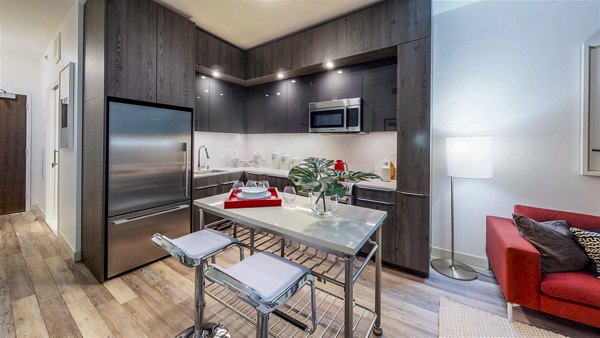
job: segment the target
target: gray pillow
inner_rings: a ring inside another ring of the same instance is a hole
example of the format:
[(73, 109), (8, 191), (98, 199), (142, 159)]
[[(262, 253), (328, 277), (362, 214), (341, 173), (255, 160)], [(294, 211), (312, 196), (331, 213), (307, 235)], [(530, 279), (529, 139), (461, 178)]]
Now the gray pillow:
[(566, 221), (562, 220), (542, 222), (538, 222), (523, 216), (513, 214), (513, 220), (521, 236), (530, 242), (541, 254), (541, 263), (542, 273), (553, 273), (560, 272), (579, 271), (585, 269), (589, 263), (589, 259), (584, 250), (579, 246)]

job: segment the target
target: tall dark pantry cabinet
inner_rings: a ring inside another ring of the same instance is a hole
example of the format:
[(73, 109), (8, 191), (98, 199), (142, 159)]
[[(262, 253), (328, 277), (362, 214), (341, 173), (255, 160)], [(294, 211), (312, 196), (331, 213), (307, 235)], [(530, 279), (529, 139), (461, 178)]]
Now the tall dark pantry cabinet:
[[(120, 102), (175, 111), (188, 111), (191, 116), (194, 102), (194, 24), (173, 11), (150, 0), (87, 0), (84, 9), (84, 100), (83, 114), (82, 253), (83, 262), (99, 281), (104, 281), (109, 275), (107, 268), (107, 211), (108, 177), (108, 114), (109, 102)], [(193, 126), (190, 119), (190, 133)], [(192, 179), (190, 169), (188, 180)]]

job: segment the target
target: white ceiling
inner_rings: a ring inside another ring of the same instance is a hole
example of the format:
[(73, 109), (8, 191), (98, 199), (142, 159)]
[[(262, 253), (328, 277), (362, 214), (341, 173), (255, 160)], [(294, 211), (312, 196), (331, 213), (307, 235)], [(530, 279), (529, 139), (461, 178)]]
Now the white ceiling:
[(189, 17), (199, 27), (243, 49), (248, 49), (267, 42), (290, 34), (371, 5), (382, 0), (159, 0), (159, 2)]
[(15, 54), (21, 56), (37, 58), (42, 56), (42, 54), (51, 41), (71, 8), (76, 0), (0, 0), (0, 51)]

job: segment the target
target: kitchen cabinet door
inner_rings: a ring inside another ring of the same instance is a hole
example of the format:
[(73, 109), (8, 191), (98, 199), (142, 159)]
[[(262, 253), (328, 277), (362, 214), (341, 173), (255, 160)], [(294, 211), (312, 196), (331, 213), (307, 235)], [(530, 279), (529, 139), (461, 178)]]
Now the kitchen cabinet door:
[(231, 94), (230, 113), (231, 117), (230, 130), (231, 133), (240, 133), (240, 134), (245, 132), (244, 124), (245, 118), (246, 96), (246, 88), (235, 84), (230, 84)]
[(156, 82), (157, 6), (156, 2), (144, 0), (108, 0), (106, 48), (106, 95), (111, 96), (144, 101), (155, 102), (156, 98)]
[(312, 77), (302, 77), (287, 81), (286, 120), (286, 133), (308, 133), (309, 127), (308, 106), (310, 102), (311, 81)]
[(265, 98), (267, 102), (266, 107), (266, 133), (286, 133), (286, 90), (285, 81), (277, 81), (267, 85)]
[(397, 68), (395, 59), (366, 65), (363, 72), (363, 119), (365, 131), (396, 131), (397, 121), (397, 115), (396, 111), (397, 103)]
[[(396, 260), (397, 256), (396, 228), (395, 225), (395, 215), (396, 211), (394, 191), (389, 191), (375, 190), (359, 187), (354, 187), (354, 205), (371, 209), (384, 211), (388, 214), (386, 219), (382, 225), (382, 241), (381, 246), (382, 254), (382, 258), (384, 262), (389, 264), (398, 265)], [(372, 247), (370, 245), (366, 245), (362, 252), (368, 253)], [(376, 236), (372, 236), (373, 241)]]
[(209, 90), (210, 86), (210, 82), (209, 78), (205, 76), (200, 74), (196, 74), (195, 83), (195, 108), (194, 112), (195, 116), (195, 131), (209, 131), (209, 102), (210, 94)]
[(246, 110), (246, 133), (251, 134), (261, 134), (266, 132), (266, 89), (266, 85), (259, 85), (257, 86), (249, 87), (247, 91)]
[(357, 65), (328, 71), (316, 75), (313, 81), (313, 92), (316, 97), (317, 101), (323, 101), (361, 97), (362, 95), (362, 65)]
[(157, 102), (160, 103), (185, 107), (193, 107), (195, 67), (194, 60), (194, 23), (182, 16), (158, 4), (157, 16), (158, 20), (157, 49)]
[(209, 91), (210, 97), (210, 101), (209, 108), (210, 106), (209, 131), (214, 132), (230, 132), (230, 103), (231, 99), (229, 83), (215, 78), (210, 78), (210, 87)]

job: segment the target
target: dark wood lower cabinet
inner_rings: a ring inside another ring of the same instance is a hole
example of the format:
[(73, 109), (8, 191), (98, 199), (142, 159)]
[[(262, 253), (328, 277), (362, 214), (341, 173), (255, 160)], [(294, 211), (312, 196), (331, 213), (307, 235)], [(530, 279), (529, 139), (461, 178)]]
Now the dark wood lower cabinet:
[(397, 191), (396, 196), (396, 241), (398, 248), (396, 254), (396, 261), (398, 265), (420, 275), (429, 276), (430, 248), (430, 219), (429, 210), (430, 196), (424, 196), (408, 195)]
[[(387, 217), (382, 226), (382, 236), (383, 240), (381, 246), (383, 262), (392, 265), (397, 265), (396, 260), (396, 253), (397, 247), (396, 243), (395, 210), (395, 191), (389, 190), (372, 189), (360, 187), (354, 187), (354, 193), (353, 204), (360, 207), (384, 211), (388, 213)], [(363, 254), (368, 254), (372, 247), (366, 244), (363, 250)], [(371, 238), (375, 241), (375, 234)]]

